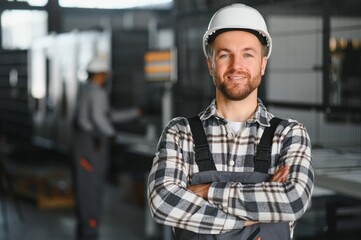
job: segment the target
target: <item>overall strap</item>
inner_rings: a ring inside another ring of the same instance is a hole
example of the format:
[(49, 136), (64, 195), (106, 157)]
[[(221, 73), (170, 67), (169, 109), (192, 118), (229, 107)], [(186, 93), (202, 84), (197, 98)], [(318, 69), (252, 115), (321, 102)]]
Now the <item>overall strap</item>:
[(255, 166), (254, 171), (266, 173), (268, 173), (268, 169), (270, 168), (271, 160), (272, 141), (273, 139), (274, 133), (277, 127), (282, 120), (282, 119), (275, 117), (273, 118), (272, 118), (270, 122), (271, 126), (266, 128), (265, 129), (258, 145), (255, 157)]
[(207, 139), (202, 123), (198, 115), (187, 119), (191, 128), (191, 129), (195, 146), (194, 145), (195, 156), (195, 160), (199, 168), (199, 172), (205, 171), (216, 170), (216, 168), (211, 154), (210, 151)]

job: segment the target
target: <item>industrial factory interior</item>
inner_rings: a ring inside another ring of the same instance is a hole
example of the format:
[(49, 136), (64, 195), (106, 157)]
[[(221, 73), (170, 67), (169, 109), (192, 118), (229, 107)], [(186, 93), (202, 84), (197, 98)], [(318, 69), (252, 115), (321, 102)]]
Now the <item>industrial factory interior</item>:
[[(105, 87), (111, 108), (121, 111), (136, 109), (140, 112), (136, 117), (114, 123), (115, 134), (109, 138), (109, 162), (102, 191), (96, 193), (102, 197), (99, 224), (99, 240), (175, 240), (173, 228), (156, 222), (151, 213), (147, 196), (149, 175), (160, 137), (165, 127), (175, 117), (192, 117), (207, 108), (216, 96), (215, 86), (202, 47), (202, 39), (212, 15), (220, 8), (236, 3), (243, 3), (258, 10), (265, 19), (272, 41), (272, 53), (258, 91), (258, 97), (272, 114), (284, 119), (295, 119), (306, 127), (312, 146), (312, 165), (314, 169), (314, 187), (308, 209), (296, 223), (292, 240), (355, 240), (361, 237), (361, 0), (148, 0), (0, 0), (0, 240), (77, 240), (76, 189), (74, 185), (74, 154), (78, 149), (75, 121), (81, 86), (87, 82), (89, 62), (97, 56), (102, 56), (109, 65), (108, 81)], [(82, 162), (82, 166), (91, 172), (94, 166)], [(91, 182), (83, 181), (91, 189)]]

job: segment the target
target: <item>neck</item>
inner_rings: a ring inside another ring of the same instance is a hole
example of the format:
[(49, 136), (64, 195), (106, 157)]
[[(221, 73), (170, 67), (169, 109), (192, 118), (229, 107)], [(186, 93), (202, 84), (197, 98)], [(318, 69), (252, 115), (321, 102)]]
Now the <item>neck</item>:
[(257, 96), (257, 89), (255, 89), (248, 97), (242, 100), (238, 101), (233, 101), (225, 98), (221, 93), (217, 91), (216, 97), (217, 111), (218, 115), (228, 120), (236, 122), (244, 122), (251, 118), (256, 110), (258, 105)]

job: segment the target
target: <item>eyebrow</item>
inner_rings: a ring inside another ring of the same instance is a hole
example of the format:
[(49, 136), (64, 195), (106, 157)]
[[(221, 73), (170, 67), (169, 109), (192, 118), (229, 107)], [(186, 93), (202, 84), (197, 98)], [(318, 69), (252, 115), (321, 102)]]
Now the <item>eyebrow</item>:
[(216, 52), (217, 55), (218, 53), (223, 51), (227, 52), (231, 52), (232, 51), (226, 48), (220, 48), (222, 49), (218, 49)]
[[(250, 51), (256, 53), (257, 53), (256, 49), (255, 49), (252, 47), (247, 47), (243, 49), (242, 48), (242, 52), (245, 52)], [(218, 49), (216, 52), (217, 55), (218, 53), (223, 51), (226, 52), (233, 52), (229, 49), (225, 48), (220, 48), (222, 49)]]
[(254, 49), (255, 48), (250, 47), (246, 48), (241, 51), (245, 52), (250, 51), (256, 53), (258, 52)]

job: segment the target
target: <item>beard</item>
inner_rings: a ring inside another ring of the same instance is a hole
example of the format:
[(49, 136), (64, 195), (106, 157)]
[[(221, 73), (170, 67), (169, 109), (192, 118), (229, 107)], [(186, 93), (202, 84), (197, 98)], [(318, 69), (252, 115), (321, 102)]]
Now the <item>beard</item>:
[[(249, 96), (253, 91), (259, 87), (261, 80), (261, 73), (256, 76), (252, 78), (249, 73), (244, 72), (240, 73), (246, 76), (245, 83), (241, 82), (242, 83), (230, 83), (227, 81), (215, 81), (217, 89), (221, 92), (226, 99), (234, 101), (238, 101), (243, 100)], [(225, 74), (225, 76), (227, 75), (229, 74)]]

